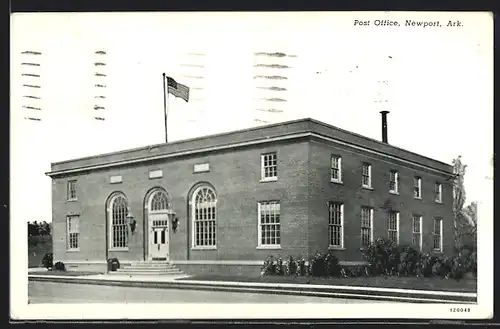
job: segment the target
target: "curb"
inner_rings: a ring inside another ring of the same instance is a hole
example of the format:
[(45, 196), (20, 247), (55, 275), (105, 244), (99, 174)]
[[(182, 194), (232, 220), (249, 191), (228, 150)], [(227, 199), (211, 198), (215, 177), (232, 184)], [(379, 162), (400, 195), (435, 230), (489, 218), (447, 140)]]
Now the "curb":
[(257, 286), (241, 282), (232, 284), (228, 283), (221, 284), (198, 281), (191, 281), (187, 282), (177, 281), (137, 281), (113, 279), (100, 279), (76, 277), (62, 277), (37, 275), (28, 275), (28, 281), (100, 285), (130, 287), (134, 287), (168, 289), (179, 289), (213, 291), (258, 293), (269, 294), (279, 294), (318, 297), (333, 298), (341, 298), (414, 303), (442, 303), (465, 304), (477, 304), (477, 295), (473, 293), (466, 293), (462, 294), (458, 293), (449, 294), (433, 292), (431, 296), (426, 290), (421, 293), (406, 293), (403, 291), (392, 291), (384, 290), (383, 292), (368, 288), (361, 290), (357, 287), (341, 287), (327, 288), (320, 286), (310, 285), (306, 288), (280, 285)]

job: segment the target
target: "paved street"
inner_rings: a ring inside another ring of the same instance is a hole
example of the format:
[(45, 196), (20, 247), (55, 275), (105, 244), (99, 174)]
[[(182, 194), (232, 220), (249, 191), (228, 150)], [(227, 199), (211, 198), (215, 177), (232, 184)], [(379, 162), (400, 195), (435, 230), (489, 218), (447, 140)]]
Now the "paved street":
[(234, 292), (205, 291), (189, 290), (128, 287), (79, 284), (58, 283), (48, 282), (37, 282), (29, 281), (28, 286), (28, 297), (30, 303), (118, 303), (139, 303), (143, 302), (158, 303), (198, 303), (202, 302), (213, 303), (341, 303), (375, 303), (375, 301), (369, 301), (301, 296), (244, 293)]

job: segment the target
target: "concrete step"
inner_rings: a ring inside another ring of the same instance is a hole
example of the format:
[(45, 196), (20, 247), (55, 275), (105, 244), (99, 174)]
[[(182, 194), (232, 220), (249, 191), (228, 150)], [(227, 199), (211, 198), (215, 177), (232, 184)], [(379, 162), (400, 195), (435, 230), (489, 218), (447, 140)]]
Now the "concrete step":
[(180, 275), (185, 274), (168, 261), (133, 261), (131, 262), (123, 263), (117, 271), (108, 272), (112, 274), (129, 275)]

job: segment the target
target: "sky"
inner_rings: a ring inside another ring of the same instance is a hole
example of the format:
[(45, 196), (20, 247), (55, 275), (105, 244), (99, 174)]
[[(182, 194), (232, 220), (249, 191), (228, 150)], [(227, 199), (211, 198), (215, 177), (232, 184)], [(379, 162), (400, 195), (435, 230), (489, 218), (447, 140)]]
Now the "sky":
[[(281, 14), (219, 13), (99, 13), (15, 14), (12, 19), (11, 76), (11, 190), (15, 216), (24, 221), (51, 221), (51, 180), (46, 175), (52, 162), (160, 143), (164, 141), (162, 72), (195, 89), (191, 90), (193, 100), (187, 103), (180, 99), (169, 96), (168, 137), (171, 141), (308, 117), (375, 139), (381, 140), (380, 109), (389, 110), (388, 131), (390, 144), (448, 163), (459, 154), (468, 166), (465, 182), (468, 202), (486, 199), (490, 187), (486, 176), (492, 176), (493, 133), (492, 34), (485, 33), (492, 25), (488, 15), (465, 13), (382, 13), (285, 13)], [(464, 26), (458, 28), (360, 27), (353, 24), (355, 20), (396, 19), (404, 24), (405, 20), (441, 20), (444, 25), (450, 19), (459, 19)], [(255, 82), (254, 75), (286, 74), (286, 81)], [(95, 95), (107, 95), (100, 104), (106, 107), (98, 113), (104, 120), (95, 120)], [(288, 91), (272, 93), (255, 87), (278, 83)], [(290, 67), (284, 70), (254, 67), (256, 63), (278, 63)], [(292, 57), (274, 58), (253, 56), (257, 52), (284, 53)], [(34, 78), (41, 87), (35, 90), (22, 87)], [(40, 62), (40, 67), (27, 68), (20, 63), (29, 60)], [(287, 101), (269, 103), (260, 100), (277, 96)], [(37, 112), (23, 108), (27, 103), (42, 108)], [(272, 106), (282, 112), (266, 112), (256, 110)], [(27, 50), (42, 52), (37, 56), (22, 55)], [(107, 85), (103, 92), (97, 93), (96, 83)], [(21, 76), (28, 71), (38, 74), (39, 78)], [(96, 69), (95, 61), (105, 62), (106, 66)], [(24, 98), (29, 92), (40, 100)], [(104, 78), (95, 77), (97, 71), (107, 74)], [(30, 207), (22, 206), (21, 200), (29, 201)], [(384, 89), (378, 81), (388, 81)], [(37, 116), (41, 121), (25, 120)], [(94, 54), (103, 49), (107, 55)]]

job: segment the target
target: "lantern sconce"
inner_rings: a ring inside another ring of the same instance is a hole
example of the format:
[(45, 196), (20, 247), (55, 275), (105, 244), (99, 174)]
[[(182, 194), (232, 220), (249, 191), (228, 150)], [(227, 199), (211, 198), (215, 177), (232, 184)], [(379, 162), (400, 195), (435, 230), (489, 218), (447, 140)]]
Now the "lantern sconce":
[(135, 221), (134, 217), (130, 211), (129, 211), (126, 217), (127, 220), (131, 230), (131, 233), (134, 234), (136, 226), (136, 219)]
[(179, 221), (178, 217), (175, 216), (172, 220), (172, 228), (174, 233), (176, 232), (179, 226)]

